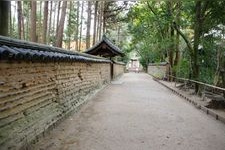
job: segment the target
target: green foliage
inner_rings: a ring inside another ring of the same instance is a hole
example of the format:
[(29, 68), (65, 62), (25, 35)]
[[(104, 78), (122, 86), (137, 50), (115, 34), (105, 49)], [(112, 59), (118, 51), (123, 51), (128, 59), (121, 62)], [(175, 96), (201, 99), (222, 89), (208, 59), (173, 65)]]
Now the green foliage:
[[(128, 25), (129, 32), (132, 36), (132, 40), (130, 45), (130, 49), (137, 51), (140, 56), (140, 62), (146, 68), (149, 62), (153, 62), (168, 61), (169, 59), (168, 55), (172, 51), (172, 56), (175, 60), (175, 49), (174, 45), (176, 45), (175, 40), (171, 38), (171, 23), (176, 22), (179, 28), (191, 45), (193, 47), (195, 33), (194, 28), (196, 25), (196, 8), (195, 10), (196, 2), (194, 1), (185, 1), (179, 2), (161, 1), (159, 2), (153, 1), (141, 2), (136, 3), (129, 12), (128, 17), (129, 18)], [(224, 43), (224, 39), (225, 9), (224, 10), (225, 1), (202, 1), (201, 6), (201, 11), (206, 13), (202, 14), (202, 27), (200, 30), (200, 35), (199, 50), (197, 50), (197, 64), (199, 67), (199, 75), (198, 80), (208, 83), (213, 83), (213, 80), (218, 67), (218, 50), (225, 46), (220, 43)], [(187, 78), (192, 78), (193, 74), (193, 51), (188, 48), (183, 38), (180, 37), (178, 49), (180, 47), (180, 59), (177, 65), (172, 68), (172, 70), (177, 76)]]
[(130, 55), (129, 54), (132, 50), (129, 44), (128, 40), (123, 40), (125, 41), (121, 42), (122, 45), (118, 47), (121, 47), (122, 50), (125, 55), (125, 56), (119, 58), (118, 60), (124, 62), (124, 63), (128, 63), (130, 59)]
[[(167, 51), (166, 50), (171, 43), (170, 39), (165, 36), (164, 35), (164, 30), (166, 30), (166, 26), (168, 25), (168, 20), (165, 18), (169, 15), (164, 13), (162, 9), (158, 7), (154, 1), (150, 3), (159, 8), (155, 10), (159, 16), (154, 15), (150, 11), (148, 7), (147, 9), (147, 2), (140, 2), (133, 6), (128, 15), (129, 19), (129, 23), (128, 27), (129, 31), (132, 36), (132, 41), (130, 45), (131, 49), (137, 51), (140, 56), (140, 62), (144, 68), (147, 68), (147, 66), (150, 62), (154, 62), (165, 61), (164, 59), (165, 59)], [(166, 4), (163, 1), (162, 5)], [(160, 16), (160, 24), (159, 22), (159, 18)]]
[(184, 58), (178, 63), (178, 65), (173, 68), (176, 73), (176, 76), (179, 77), (185, 78), (189, 78), (190, 74), (190, 61), (188, 59)]

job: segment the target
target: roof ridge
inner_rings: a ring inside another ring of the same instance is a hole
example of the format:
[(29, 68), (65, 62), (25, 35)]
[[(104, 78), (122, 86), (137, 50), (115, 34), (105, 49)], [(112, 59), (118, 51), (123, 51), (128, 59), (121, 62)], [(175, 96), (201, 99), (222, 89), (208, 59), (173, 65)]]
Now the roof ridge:
[(84, 53), (83, 53), (76, 51), (70, 51), (66, 49), (61, 48), (48, 45), (44, 44), (38, 43), (22, 40), (12, 38), (4, 36), (0, 36), (0, 45), (3, 45), (11, 47), (21, 48), (35, 50), (39, 51), (54, 52), (66, 54), (73, 55), (75, 55), (87, 57), (98, 59), (103, 59), (103, 58), (91, 55)]
[(124, 53), (120, 50), (121, 49), (117, 46), (108, 38), (107, 37), (105, 34), (103, 34), (102, 39), (99, 41), (94, 45), (90, 48), (85, 51), (85, 53), (87, 53), (91, 54), (91, 50), (92, 51), (98, 47), (98, 45), (99, 47), (101, 43), (104, 42), (118, 55), (124, 55)]

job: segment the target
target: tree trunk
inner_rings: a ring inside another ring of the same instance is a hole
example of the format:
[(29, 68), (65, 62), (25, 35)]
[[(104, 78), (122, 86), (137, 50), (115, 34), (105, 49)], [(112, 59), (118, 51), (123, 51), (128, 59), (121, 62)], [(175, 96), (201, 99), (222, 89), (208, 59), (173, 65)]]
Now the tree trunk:
[(0, 35), (7, 36), (8, 36), (9, 33), (8, 32), (9, 28), (8, 30), (9, 23), (9, 21), (10, 15), (9, 17), (10, 7), (10, 1), (0, 1)]
[[(19, 32), (18, 31), (18, 25), (19, 24), (15, 23), (15, 19), (16, 21), (18, 19), (18, 15), (16, 17), (17, 12), (18, 13), (18, 9), (15, 7), (10, 7), (9, 10), (10, 8), (9, 12), (10, 10), (9, 14), (10, 18), (9, 16), (10, 22), (9, 27), (10, 25), (9, 29), (10, 27), (9, 32), (9, 36), (14, 37), (15, 37), (15, 31)], [(18, 36), (17, 37), (18, 39)]]
[[(57, 14), (56, 27), (60, 26), (59, 25), (60, 11), (61, 5), (61, 1), (58, 1), (58, 7), (57, 11), (58, 9)], [(58, 28), (56, 28), (56, 33), (58, 30)]]
[(47, 29), (48, 27), (47, 28), (48, 22), (48, 1), (45, 1), (44, 6), (44, 18), (43, 27), (42, 40), (43, 38), (42, 43), (46, 44)]
[(118, 25), (117, 29), (118, 27), (117, 32), (117, 45), (120, 45), (120, 34), (121, 30), (120, 32), (121, 27), (119, 23)]
[[(194, 41), (193, 48), (191, 42), (189, 41), (185, 35), (181, 32), (176, 23), (174, 23), (174, 27), (177, 32), (184, 40), (187, 45), (188, 48), (190, 52), (191, 60), (192, 77), (194, 80), (198, 80), (199, 78), (199, 70), (198, 53), (198, 49), (200, 42), (200, 38), (202, 33), (201, 28), (202, 30), (203, 20), (203, 16), (206, 10), (203, 11), (202, 6), (204, 5), (202, 5), (204, 1), (196, 1), (195, 4), (195, 14), (194, 31)], [(198, 93), (199, 89), (199, 88), (198, 84), (195, 84), (195, 92)]]
[[(168, 57), (170, 66), (169, 71), (169, 75), (173, 75), (175, 74), (173, 69), (174, 63), (173, 65), (174, 57), (174, 41), (175, 43), (174, 36), (174, 30), (173, 25), (174, 24), (170, 23), (168, 25), (168, 38), (170, 38), (170, 45), (168, 51)], [(170, 20), (172, 18), (173, 14), (173, 4), (174, 6), (173, 2), (169, 1), (166, 2), (167, 6), (167, 12)], [(169, 80), (172, 81), (173, 79), (173, 77), (169, 77)]]
[(31, 4), (31, 25), (30, 36), (30, 40), (34, 42), (37, 42), (36, 31), (36, 1), (32, 1), (30, 2)]
[(70, 1), (69, 6), (69, 14), (68, 23), (68, 27), (67, 27), (69, 31), (68, 32), (68, 42), (67, 49), (69, 49), (70, 51), (71, 43), (71, 35), (70, 31), (71, 25), (71, 19), (72, 7), (73, 3), (72, 5), (72, 1)]
[(12, 20), (13, 22), (12, 17), (12, 11), (10, 6), (9, 15), (9, 34), (11, 38), (13, 35), (13, 31)]
[[(104, 20), (103, 22), (103, 17), (104, 5), (104, 1), (101, 1), (101, 6), (99, 18), (99, 41), (102, 37), (102, 27)], [(103, 34), (104, 34), (104, 33), (103, 32)]]
[(55, 45), (56, 39), (56, 37), (54, 36), (57, 32), (57, 15), (58, 17), (57, 12), (58, 8), (57, 10), (58, 2), (59, 1), (56, 1), (54, 7), (54, 14), (53, 18), (52, 29), (50, 29), (52, 34), (51, 38), (52, 40), (52, 44)]
[(101, 20), (100, 22), (101, 12), (101, 0), (98, 5), (99, 5), (99, 8), (97, 12), (97, 18), (96, 31), (97, 32), (96, 35), (96, 40), (99, 40), (100, 26)]
[(10, 13), (12, 14), (12, 19), (11, 17), (12, 21), (11, 23), (12, 27), (12, 37), (15, 37), (15, 32), (17, 29), (17, 24), (15, 23), (16, 17), (16, 13), (17, 11), (15, 6), (14, 9), (13, 9), (10, 7), (12, 10)]
[(65, 17), (66, 15), (67, 1), (63, 1), (62, 8), (61, 16), (60, 19), (59, 24), (57, 28), (58, 29), (57, 31), (56, 38), (56, 42), (55, 46), (58, 47), (62, 47), (63, 33), (64, 27)]
[(106, 11), (108, 7), (107, 6), (109, 2), (103, 1), (103, 5), (101, 6), (103, 6), (102, 10), (102, 14), (103, 20), (102, 19), (103, 27), (102, 25), (103, 35), (106, 33), (106, 21), (107, 13), (106, 12), (108, 11)]
[(90, 46), (90, 34), (91, 20), (91, 3), (92, 2), (88, 1), (88, 6), (87, 10), (88, 14), (87, 21), (87, 28), (86, 32), (87, 30), (86, 35), (86, 48), (87, 50)]
[(178, 33), (176, 31), (176, 41), (175, 46), (176, 44), (175, 49), (175, 55), (174, 66), (177, 66), (180, 60), (180, 52), (179, 47), (180, 41), (179, 37), (180, 37)]
[(98, 3), (98, 1), (95, 2), (95, 6), (94, 19), (94, 27), (93, 40), (93, 44), (92, 44), (93, 46), (96, 42), (96, 27), (98, 18), (97, 20), (98, 15), (97, 17)]
[(17, 8), (18, 24), (18, 38), (21, 39), (22, 39), (22, 6), (21, 1), (18, 1), (17, 4), (18, 7)]
[[(180, 36), (178, 32), (176, 31), (175, 47), (175, 55), (174, 66), (177, 66), (180, 60), (180, 52), (179, 48), (180, 42)], [(180, 20), (181, 6), (181, 2), (177, 2), (178, 8), (177, 12), (178, 11), (176, 18), (177, 23), (180, 24)]]
[(78, 37), (79, 31), (79, 24), (80, 18), (79, 20), (80, 16), (80, 12), (79, 14), (80, 10), (79, 7), (80, 9), (80, 3), (81, 2), (77, 1), (77, 17), (76, 22), (77, 20), (76, 25), (76, 29), (75, 36), (76, 46), (76, 50), (79, 50), (79, 42), (78, 38), (79, 36)]
[(83, 15), (84, 5), (84, 1), (82, 1), (81, 11), (80, 20), (80, 28), (79, 41), (79, 51), (81, 51), (81, 45), (82, 33), (82, 29), (83, 25), (82, 27), (83, 21)]
[[(42, 1), (39, 1), (39, 14), (37, 18), (38, 22), (37, 38), (38, 43), (41, 43), (43, 40), (42, 34), (43, 36), (42, 31), (43, 30), (42, 23)], [(37, 5), (38, 7), (38, 4)]]
[[(196, 11), (195, 17), (194, 32), (194, 39), (193, 52), (192, 61), (193, 65), (192, 63), (193, 78), (194, 80), (198, 80), (199, 78), (199, 71), (198, 54), (198, 48), (200, 43), (200, 39), (202, 23), (201, 13), (202, 7), (202, 2), (200, 1), (196, 1), (195, 11)], [(197, 93), (199, 89), (199, 87), (197, 83), (195, 86), (195, 92)]]
[(49, 19), (48, 32), (47, 34), (48, 44), (51, 42), (51, 36), (50, 32), (51, 34), (52, 22), (52, 17), (53, 5), (53, 1), (49, 2), (51, 3), (50, 6), (50, 10)]
[(219, 79), (221, 72), (221, 66), (223, 54), (221, 48), (218, 48), (217, 51), (217, 63), (216, 72), (214, 76), (214, 82), (213, 82), (215, 86), (220, 86)]
[[(23, 7), (21, 8), (21, 14), (23, 15), (21, 16), (22, 18), (21, 18), (21, 27), (22, 29), (21, 30), (22, 33), (21, 33), (22, 39), (24, 39), (25, 40), (26, 37), (26, 34), (25, 34), (25, 23), (24, 23), (24, 17), (25, 17), (23, 12)], [(22, 5), (21, 5), (22, 6)]]
[[(222, 84), (222, 88), (225, 88), (225, 69), (221, 70)], [(225, 60), (222, 60), (223, 68), (225, 68)], [(223, 93), (224, 99), (225, 97), (225, 90)]]
[[(26, 22), (26, 36), (25, 40), (29, 40), (30, 38), (30, 33), (29, 35), (30, 27), (29, 29), (30, 23), (30, 19), (29, 15), (27, 16), (26, 17), (27, 21)], [(30, 9), (28, 9), (28, 14), (30, 14)], [(30, 7), (29, 3), (27, 6), (28, 7)]]
[(173, 63), (174, 49), (174, 30), (172, 26), (170, 29), (170, 38), (171, 40), (169, 52), (169, 61), (171, 68), (172, 69), (174, 65)]

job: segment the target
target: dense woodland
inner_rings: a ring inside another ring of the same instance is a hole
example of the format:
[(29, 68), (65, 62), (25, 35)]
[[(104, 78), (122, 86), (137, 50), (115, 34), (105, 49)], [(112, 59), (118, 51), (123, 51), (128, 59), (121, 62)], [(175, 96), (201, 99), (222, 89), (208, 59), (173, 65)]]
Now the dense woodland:
[[(128, 15), (129, 32), (132, 34), (132, 40), (131, 44), (132, 48), (137, 50), (141, 57), (141, 61), (143, 65), (147, 66), (148, 63), (166, 61), (170, 63), (170, 74), (176, 76), (192, 79), (224, 87), (225, 83), (225, 77), (224, 72), (225, 64), (224, 59), (225, 43), (224, 39), (225, 35), (225, 1), (182, 1), (174, 2), (168, 1), (154, 2), (140, 2), (133, 6)], [(199, 90), (197, 86), (195, 90)]]
[(8, 35), (11, 37), (24, 40), (46, 44), (73, 50), (82, 51), (89, 48), (94, 44), (101, 39), (103, 34), (110, 34), (111, 30), (115, 31), (119, 30), (120, 26), (119, 22), (121, 17), (120, 13), (126, 9), (128, 2), (122, 2), (88, 1), (11, 1), (9, 8), (10, 16), (9, 20), (8, 31)]
[[(170, 65), (170, 74), (175, 76), (192, 79), (224, 87), (225, 83), (224, 69), (225, 65), (224, 55), (225, 49), (225, 1), (147, 1), (131, 2), (99, 1), (11, 1), (8, 10), (3, 12), (10, 12), (8, 20), (4, 17), (3, 21), (8, 22), (7, 32), (8, 36), (20, 39), (61, 47), (72, 50), (82, 51), (89, 48), (101, 39), (102, 35), (105, 34), (127, 54), (132, 51), (136, 51), (140, 58), (141, 64), (146, 68), (149, 63), (167, 61)], [(129, 61), (129, 54), (125, 57), (119, 59), (125, 62)], [(5, 33), (5, 26), (1, 26), (1, 33)], [(8, 9), (2, 3), (0, 9)]]

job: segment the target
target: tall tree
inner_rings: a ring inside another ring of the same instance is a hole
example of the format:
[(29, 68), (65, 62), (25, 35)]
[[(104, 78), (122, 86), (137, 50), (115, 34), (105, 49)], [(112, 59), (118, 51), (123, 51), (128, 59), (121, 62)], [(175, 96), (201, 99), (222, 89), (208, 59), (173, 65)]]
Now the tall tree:
[[(173, 19), (174, 9), (174, 4), (175, 6), (174, 2), (170, 1), (168, 1), (166, 2), (167, 6), (168, 16), (169, 16), (168, 29), (170, 33), (169, 32), (168, 37), (170, 40), (169, 46), (170, 44), (168, 51), (169, 62), (170, 66), (170, 72), (169, 70), (170, 75), (175, 75), (175, 73), (173, 69), (174, 65), (174, 58), (175, 42), (175, 30), (174, 30), (172, 21), (169, 21)], [(171, 77), (170, 80), (172, 79)]]
[(71, 22), (72, 18), (72, 13), (73, 9), (72, 11), (73, 6), (73, 2), (71, 1), (70, 0), (69, 7), (69, 11), (68, 24), (67, 28), (68, 32), (67, 30), (68, 34), (67, 32), (68, 36), (68, 38), (67, 36), (68, 40), (67, 43), (68, 41), (67, 49), (70, 49), (71, 47), (71, 31), (72, 33), (71, 29), (71, 25), (72, 21)]
[(56, 36), (56, 41), (55, 46), (58, 47), (62, 47), (63, 33), (65, 20), (66, 12), (67, 5), (67, 1), (63, 1), (61, 15), (58, 27), (57, 26), (57, 30), (58, 28)]
[[(192, 60), (193, 66), (192, 64), (193, 75), (193, 79), (198, 80), (199, 78), (199, 72), (198, 55), (198, 51), (200, 42), (201, 30), (203, 21), (202, 19), (204, 18), (202, 18), (205, 12), (203, 12), (204, 10), (203, 6), (204, 4), (200, 1), (196, 1), (195, 12), (195, 17), (194, 32), (194, 36), (193, 53)], [(198, 90), (198, 84), (196, 84), (195, 87), (195, 91), (197, 94)]]
[(125, 1), (119, 5), (118, 6), (117, 2), (113, 1), (103, 1), (102, 13), (103, 21), (102, 19), (103, 24), (102, 28), (103, 30), (103, 34), (107, 33), (111, 27), (116, 26), (116, 24), (120, 21), (122, 21), (119, 18), (119, 14), (125, 9), (126, 9), (128, 3)]
[(11, 8), (10, 6), (9, 17), (9, 35), (12, 36), (13, 36), (13, 32), (12, 19), (12, 13)]
[(17, 4), (17, 8), (18, 22), (18, 38), (21, 39), (22, 39), (22, 6), (21, 1), (18, 1)]
[(91, 1), (88, 1), (88, 5), (87, 10), (88, 14), (87, 19), (87, 23), (86, 38), (86, 48), (87, 50), (90, 46), (90, 34), (91, 20), (91, 13), (92, 15), (91, 9), (91, 5), (92, 7)]
[(80, 10), (79, 7), (80, 9), (80, 3), (81, 2), (77, 1), (77, 12), (76, 16), (77, 14), (76, 19), (76, 30), (74, 38), (76, 42), (76, 44), (75, 49), (78, 50), (79, 50), (79, 41), (78, 39), (79, 35), (78, 37), (79, 31), (79, 24), (80, 12), (79, 14)]
[(102, 22), (102, 26), (103, 34), (107, 33), (106, 32), (106, 24), (108, 15), (110, 10), (109, 9), (110, 3), (112, 2), (103, 1), (102, 10), (102, 20), (103, 18)]
[(94, 25), (93, 30), (94, 28), (93, 37), (93, 41), (92, 45), (94, 45), (96, 42), (96, 36), (97, 38), (96, 31), (97, 33), (96, 29), (97, 30), (96, 28), (98, 19), (98, 12), (97, 14), (98, 10), (97, 12), (98, 8), (98, 1), (95, 1), (94, 10)]
[(46, 1), (45, 0), (44, 7), (44, 17), (43, 26), (42, 39), (42, 43), (44, 43), (45, 45), (46, 41), (47, 32), (48, 18), (48, 3), (50, 2)]
[(97, 16), (96, 30), (96, 41), (99, 40), (100, 24), (101, 22), (101, 0), (98, 5)]
[(30, 16), (31, 6), (29, 1), (23, 1), (22, 9), (23, 17), (25, 19), (22, 19), (24, 27), (24, 39), (26, 40), (30, 40), (30, 24), (31, 26), (30, 20), (31, 20)]
[(99, 14), (98, 27), (99, 32), (98, 33), (98, 34), (99, 38), (98, 36), (99, 41), (102, 37), (103, 24), (104, 20), (103, 21), (104, 9), (104, 1), (101, 1), (100, 6), (99, 12), (100, 10)]
[[(60, 26), (59, 25), (60, 14), (61, 6), (61, 1), (58, 1), (58, 5), (57, 14), (56, 27)], [(57, 28), (56, 30), (58, 30)]]
[(43, 41), (43, 34), (42, 29), (43, 31), (43, 25), (42, 27), (43, 23), (43, 18), (42, 20), (43, 16), (43, 13), (42, 15), (43, 10), (42, 5), (43, 4), (42, 1), (38, 1), (40, 2), (37, 2), (37, 7), (40, 7), (38, 9), (38, 13), (36, 17), (37, 17), (37, 21), (38, 25), (36, 32), (37, 32), (37, 41), (40, 43), (44, 42)]
[(84, 1), (82, 1), (81, 11), (80, 18), (80, 28), (79, 32), (80, 30), (79, 37), (79, 46), (78, 51), (81, 51), (81, 47), (82, 41), (81, 42), (82, 38), (83, 24), (83, 19), (84, 5)]
[(0, 21), (1, 19), (0, 24), (0, 35), (7, 36), (8, 36), (9, 32), (8, 34), (9, 19), (10, 18), (9, 14), (10, 10), (9, 12), (10, 8), (10, 2), (8, 1), (0, 1)]
[(55, 44), (56, 40), (55, 33), (57, 33), (57, 22), (58, 18), (57, 20), (58, 16), (57, 14), (59, 13), (57, 13), (58, 7), (57, 9), (58, 3), (58, 1), (55, 1), (54, 10), (53, 8), (54, 12), (54, 15), (52, 21), (53, 19), (52, 27), (53, 28), (49, 30), (54, 34), (52, 34), (50, 40), (51, 38), (52, 43)]
[(49, 13), (50, 11), (49, 15), (48, 19), (49, 18), (48, 32), (47, 35), (48, 39), (47, 43), (48, 41), (48, 45), (51, 41), (51, 37), (50, 34), (51, 36), (52, 23), (52, 19), (53, 5), (53, 1), (51, 1), (50, 4), (50, 8)]
[[(203, 25), (204, 21), (206, 18), (206, 13), (208, 9), (209, 3), (209, 1), (195, 1), (195, 10), (194, 8), (195, 13), (193, 27), (194, 25), (194, 41), (193, 46), (189, 39), (180, 31), (177, 24), (175, 22), (174, 26), (177, 31), (185, 41), (190, 52), (191, 61), (192, 73), (192, 78), (195, 80), (199, 80), (199, 75), (200, 71), (199, 64), (199, 48), (201, 37), (203, 33)], [(195, 84), (195, 92), (197, 93), (199, 89), (199, 85), (197, 84)]]
[(36, 10), (37, 4), (36, 6), (37, 2), (36, 1), (32, 1), (30, 2), (31, 6), (31, 27), (30, 25), (31, 28), (30, 33), (30, 37), (31, 41), (36, 42), (37, 42), (36, 26)]
[(23, 11), (23, 7), (22, 6), (21, 12), (22, 16), (21, 20), (22, 34), (22, 39), (25, 39), (25, 26), (24, 19), (25, 21), (24, 17), (25, 18)]
[[(176, 31), (175, 46), (175, 55), (174, 66), (177, 66), (180, 61), (180, 51), (179, 47), (180, 43), (180, 36), (178, 32)], [(179, 23), (180, 25), (181, 20), (180, 22), (181, 18), (181, 10), (182, 2), (177, 2), (177, 13), (175, 17), (175, 19), (178, 25)]]

